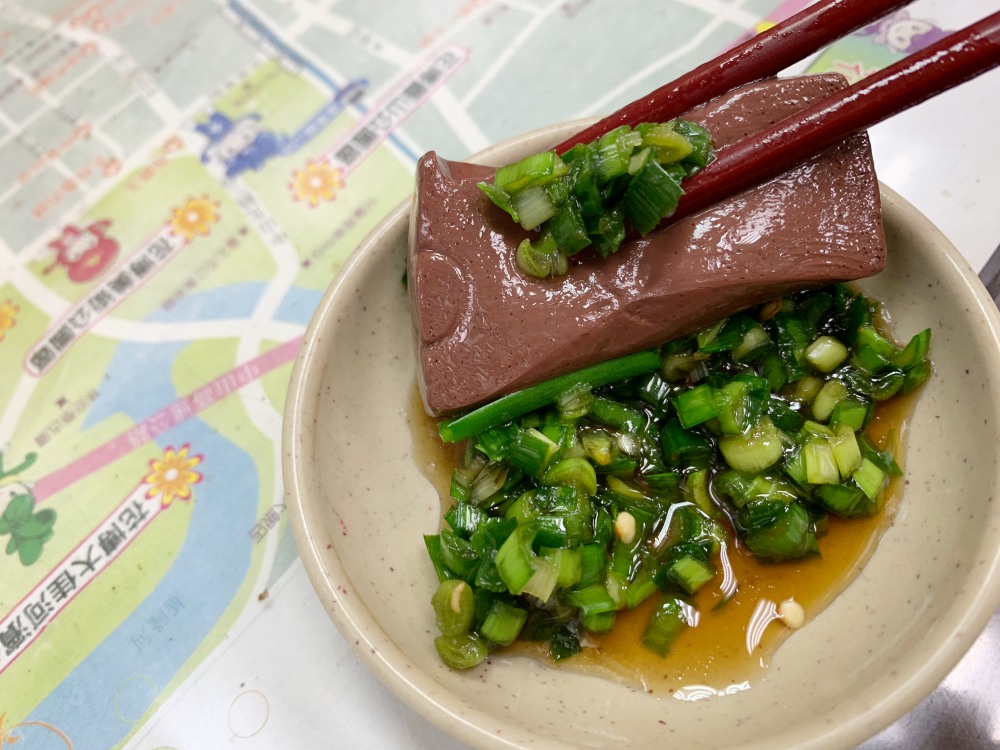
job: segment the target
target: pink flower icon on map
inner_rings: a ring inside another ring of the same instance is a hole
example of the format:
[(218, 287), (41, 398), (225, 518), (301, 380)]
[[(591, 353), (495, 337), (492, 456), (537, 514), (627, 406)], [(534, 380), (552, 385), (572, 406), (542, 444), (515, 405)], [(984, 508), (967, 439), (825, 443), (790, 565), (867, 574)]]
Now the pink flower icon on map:
[(203, 461), (203, 454), (190, 454), (190, 444), (185, 444), (177, 451), (169, 445), (161, 459), (152, 459), (149, 463), (150, 471), (143, 479), (144, 484), (151, 485), (145, 496), (149, 500), (159, 497), (162, 507), (168, 507), (176, 498), (187, 502), (193, 497), (192, 485), (199, 483), (203, 478), (202, 474), (193, 469)]

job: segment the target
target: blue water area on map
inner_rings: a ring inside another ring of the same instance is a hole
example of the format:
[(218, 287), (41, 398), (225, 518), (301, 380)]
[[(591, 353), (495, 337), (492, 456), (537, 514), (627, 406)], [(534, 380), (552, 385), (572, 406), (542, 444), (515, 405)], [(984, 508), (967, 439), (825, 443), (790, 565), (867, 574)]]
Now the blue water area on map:
[(145, 319), (150, 322), (193, 322), (205, 320), (245, 319), (250, 317), (267, 286), (267, 282), (243, 282), (212, 289), (194, 292), (183, 297), (168, 309), (159, 308)]
[(304, 326), (308, 324), (323, 295), (322, 291), (293, 287), (282, 300), (275, 314), (275, 319), (283, 322), (296, 323)]
[[(195, 488), (189, 528), (177, 557), (153, 590), (119, 626), (105, 638), (29, 716), (29, 720), (46, 721), (58, 727), (78, 748), (110, 748), (122, 741), (208, 635), (235, 596), (249, 569), (253, 543), (249, 532), (255, 526), (259, 493), (258, 473), (251, 456), (195, 417), (162, 434), (156, 441), (161, 447), (190, 444), (193, 452), (205, 455), (198, 469), (205, 477)], [(129, 388), (107, 389), (95, 404), (91, 416), (121, 411), (137, 422), (178, 397), (170, 380), (171, 367), (182, 345), (123, 344), (108, 370), (112, 380), (134, 384)], [(129, 568), (142, 561), (128, 548), (112, 564)], [(54, 744), (40, 743), (37, 747), (65, 750), (65, 745), (54, 737)], [(156, 535), (158, 519), (142, 533)], [(72, 603), (62, 617), (73, 618)], [(129, 390), (127, 398), (104, 394), (122, 394)], [(172, 506), (162, 513), (176, 512)]]

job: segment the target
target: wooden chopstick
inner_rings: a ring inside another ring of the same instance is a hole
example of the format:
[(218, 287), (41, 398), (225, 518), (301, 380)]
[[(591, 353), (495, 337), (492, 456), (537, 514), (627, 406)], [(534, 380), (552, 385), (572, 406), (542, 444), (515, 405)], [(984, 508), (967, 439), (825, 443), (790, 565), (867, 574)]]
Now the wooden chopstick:
[(891, 116), (1000, 65), (1000, 15), (999, 11), (880, 71), (761, 131), (720, 149), (717, 159), (684, 183), (684, 194), (675, 213), (667, 222), (689, 215), (784, 171), (803, 159), (824, 149), (852, 134), (862, 131)]
[(908, 0), (821, 0), (808, 8), (661, 87), (606, 117), (556, 146), (555, 150), (561, 154), (577, 143), (586, 143), (617, 127), (651, 121), (667, 121), (738, 86), (775, 75), (828, 44), (912, 1)]

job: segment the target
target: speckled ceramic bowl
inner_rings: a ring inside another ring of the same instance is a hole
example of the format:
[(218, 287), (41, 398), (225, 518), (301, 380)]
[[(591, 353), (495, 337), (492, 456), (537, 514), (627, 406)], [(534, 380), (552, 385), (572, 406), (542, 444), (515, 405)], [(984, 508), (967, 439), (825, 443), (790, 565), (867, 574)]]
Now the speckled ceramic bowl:
[[(435, 630), (429, 599), (437, 583), (423, 547), (422, 534), (437, 531), (440, 499), (416, 461), (408, 414), (413, 405), (415, 371), (408, 303), (400, 280), (406, 252), (408, 205), (395, 210), (363, 243), (329, 288), (310, 326), (293, 373), (284, 424), (284, 478), (295, 534), (306, 569), (333, 621), (382, 681), (431, 721), (471, 745), (484, 748), (818, 748), (851, 747), (903, 715), (934, 688), (969, 647), (1000, 602), (1000, 484), (997, 449), (1000, 420), (1000, 317), (975, 275), (951, 244), (923, 217), (889, 189), (882, 197), (891, 258), (885, 271), (862, 287), (889, 305), (901, 340), (929, 325), (934, 331), (932, 355), (937, 369), (912, 420), (907, 458), (908, 483), (897, 517), (863, 572), (828, 608), (779, 647), (766, 677), (746, 692), (693, 703), (644, 693), (595, 678), (554, 670), (524, 658), (498, 658), (465, 674), (451, 671), (440, 664), (432, 643)], [(482, 154), (487, 163), (507, 162), (558, 141), (578, 123), (537, 132)]]

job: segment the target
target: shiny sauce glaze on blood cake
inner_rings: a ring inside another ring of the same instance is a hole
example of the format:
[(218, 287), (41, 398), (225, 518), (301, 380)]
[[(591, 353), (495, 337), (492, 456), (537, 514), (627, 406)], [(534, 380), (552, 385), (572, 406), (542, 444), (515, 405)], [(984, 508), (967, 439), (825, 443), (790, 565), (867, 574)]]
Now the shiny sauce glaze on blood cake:
[[(476, 184), (492, 175), (493, 168), (443, 160), (431, 151), (420, 160), (411, 226), (408, 276), (418, 356), (418, 380), (425, 407), (432, 416), (460, 411), (554, 376), (689, 334), (736, 311), (795, 290), (866, 277), (882, 270), (886, 255), (878, 188), (868, 138), (863, 134), (850, 137), (775, 178), (643, 238), (627, 241), (617, 254), (572, 265), (567, 276), (544, 280), (525, 277), (516, 267), (515, 250), (527, 233), (483, 195)], [(768, 80), (740, 87), (682, 116), (709, 128), (717, 150), (827, 96), (847, 85), (839, 74)]]

